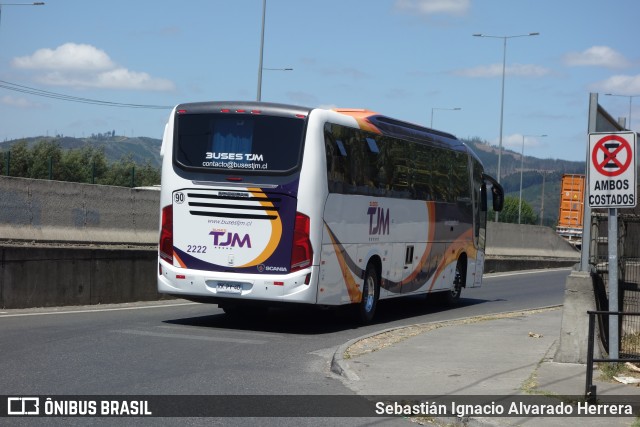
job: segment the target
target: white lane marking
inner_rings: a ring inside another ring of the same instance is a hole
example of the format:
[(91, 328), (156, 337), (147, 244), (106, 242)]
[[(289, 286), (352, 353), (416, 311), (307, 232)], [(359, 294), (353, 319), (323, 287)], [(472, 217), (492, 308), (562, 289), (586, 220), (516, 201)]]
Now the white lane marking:
[(531, 270), (515, 272), (497, 273), (489, 273), (484, 275), (483, 277), (486, 278), (504, 277), (522, 275), (528, 275), (552, 272), (567, 271), (571, 271), (571, 268), (558, 268), (554, 269)]
[[(244, 331), (234, 330), (234, 333), (240, 333), (244, 335), (250, 336), (254, 336), (272, 338), (284, 338), (283, 334), (277, 334), (268, 332), (264, 332)], [(186, 325), (182, 326), (176, 325), (158, 325), (157, 328), (164, 329), (170, 329), (182, 331), (193, 331), (197, 326)], [(220, 329), (216, 329), (214, 330), (221, 331)]]
[(229, 338), (199, 335), (179, 334), (164, 333), (127, 329), (121, 330), (114, 330), (111, 332), (144, 336), (167, 338), (189, 339), (196, 340), (207, 341), (224, 342), (244, 344), (264, 344), (268, 341), (262, 340), (243, 339), (235, 338)]
[(0, 312), (0, 318), (12, 317), (35, 316), (53, 315), (72, 314), (79, 314), (97, 312), (122, 311), (125, 310), (138, 310), (152, 308), (179, 307), (179, 306), (196, 305), (200, 303), (190, 303), (167, 304), (161, 305), (149, 305), (133, 307), (102, 308), (80, 310), (58, 311), (28, 313), (2, 314), (8, 312)]

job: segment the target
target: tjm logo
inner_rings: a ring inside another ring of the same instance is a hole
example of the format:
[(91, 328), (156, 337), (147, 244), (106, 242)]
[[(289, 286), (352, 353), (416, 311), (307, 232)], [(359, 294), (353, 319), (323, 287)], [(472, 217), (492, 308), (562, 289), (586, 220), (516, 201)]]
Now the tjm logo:
[(247, 246), (247, 248), (251, 248), (251, 242), (249, 234), (246, 234), (242, 237), (237, 233), (228, 232), (224, 231), (218, 231), (214, 230), (208, 234), (214, 236), (214, 241), (213, 245), (217, 247), (241, 247)]
[(376, 205), (378, 204), (374, 202), (369, 207), (367, 213), (370, 217), (369, 224), (369, 235), (378, 235), (389, 234), (390, 229), (389, 208), (385, 209)]
[(210, 152), (206, 152), (206, 160), (235, 160), (258, 161), (264, 161), (263, 154), (243, 153), (228, 153)]

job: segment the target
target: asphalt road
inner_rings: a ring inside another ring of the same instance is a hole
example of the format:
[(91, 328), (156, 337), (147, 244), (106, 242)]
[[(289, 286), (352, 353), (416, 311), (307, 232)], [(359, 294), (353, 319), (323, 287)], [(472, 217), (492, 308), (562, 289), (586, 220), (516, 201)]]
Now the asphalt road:
[[(381, 302), (376, 324), (360, 327), (348, 310), (330, 311), (309, 310), (271, 310), (266, 316), (249, 319), (231, 319), (215, 306), (190, 303), (181, 300), (108, 306), (0, 311), (0, 395), (331, 395), (353, 395), (329, 370), (330, 360), (336, 348), (347, 341), (379, 330), (405, 325), (562, 304), (565, 279), (570, 270), (554, 270), (487, 276), (482, 288), (463, 290), (460, 307), (445, 309), (416, 297)], [(206, 419), (179, 419), (181, 424), (188, 425), (409, 425), (408, 421), (400, 419), (303, 419), (248, 419), (244, 418)], [(124, 419), (74, 418), (60, 421), (60, 425), (76, 424), (127, 425)], [(12, 419), (10, 425), (51, 425), (52, 419), (34, 418)], [(136, 425), (176, 424), (176, 419), (137, 419)], [(308, 404), (314, 405), (310, 396)]]

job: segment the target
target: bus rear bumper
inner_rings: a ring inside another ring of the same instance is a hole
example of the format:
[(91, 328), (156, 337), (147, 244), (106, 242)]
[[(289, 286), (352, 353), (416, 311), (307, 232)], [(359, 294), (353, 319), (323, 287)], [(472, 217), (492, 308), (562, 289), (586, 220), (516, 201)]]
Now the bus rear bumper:
[(215, 303), (219, 300), (255, 301), (285, 302), (315, 304), (317, 296), (316, 287), (318, 270), (316, 266), (285, 275), (261, 274), (244, 274), (240, 276), (234, 273), (215, 272), (177, 268), (161, 260), (159, 266), (157, 285), (159, 293), (167, 294), (197, 301)]

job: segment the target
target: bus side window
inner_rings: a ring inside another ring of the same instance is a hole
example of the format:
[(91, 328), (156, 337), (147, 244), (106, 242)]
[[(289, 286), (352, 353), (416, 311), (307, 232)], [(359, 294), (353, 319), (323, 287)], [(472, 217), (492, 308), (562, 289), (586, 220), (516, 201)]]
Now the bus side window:
[(346, 154), (345, 148), (341, 140), (334, 137), (330, 124), (325, 124), (325, 144), (327, 171), (328, 183), (329, 191), (332, 193), (343, 193), (343, 184), (345, 179), (344, 172), (345, 168), (344, 166)]

